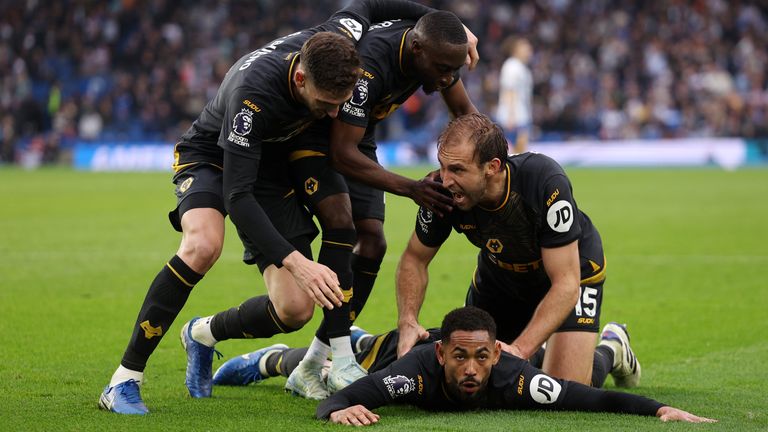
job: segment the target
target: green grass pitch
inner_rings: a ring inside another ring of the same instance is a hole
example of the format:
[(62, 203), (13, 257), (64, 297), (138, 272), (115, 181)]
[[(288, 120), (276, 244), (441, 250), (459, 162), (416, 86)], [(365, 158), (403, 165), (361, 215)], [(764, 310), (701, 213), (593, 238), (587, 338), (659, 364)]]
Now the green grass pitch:
[[(142, 394), (152, 413), (144, 418), (119, 416), (96, 409), (97, 398), (120, 360), (135, 316), (151, 279), (177, 248), (179, 237), (170, 227), (165, 214), (175, 202), (168, 173), (87, 173), (58, 169), (29, 172), (8, 168), (0, 170), (0, 431), (119, 430), (203, 431), (248, 430), (342, 430), (313, 419), (315, 404), (283, 393), (284, 378), (272, 379), (248, 388), (216, 388), (212, 399), (191, 401), (184, 386), (185, 359), (177, 336), (181, 325), (193, 316), (211, 314), (265, 291), (257, 270), (240, 263), (241, 248), (229, 222), (224, 254), (199, 286), (149, 362)], [(656, 419), (621, 415), (530, 412), (483, 412), (464, 414), (433, 414), (406, 407), (384, 407), (378, 431), (429, 430), (580, 431), (613, 430), (768, 430), (768, 282), (768, 169), (745, 169), (731, 172), (714, 169), (614, 170), (569, 169), (579, 206), (589, 214), (602, 234), (609, 264), (602, 319), (628, 322), (644, 374), (639, 393), (720, 421), (717, 425), (663, 424)], [(392, 328), (396, 320), (393, 276), (396, 262), (414, 225), (415, 205), (404, 199), (388, 195), (387, 225), (389, 250), (373, 294), (358, 323), (374, 333)], [(445, 312), (462, 304), (477, 251), (455, 233), (434, 260), (422, 323), (435, 326)], [(227, 341), (217, 346), (227, 358), (266, 345), (268, 341)], [(315, 320), (301, 332), (273, 338), (296, 347), (308, 343), (319, 321)], [(404, 171), (414, 178), (425, 170)]]

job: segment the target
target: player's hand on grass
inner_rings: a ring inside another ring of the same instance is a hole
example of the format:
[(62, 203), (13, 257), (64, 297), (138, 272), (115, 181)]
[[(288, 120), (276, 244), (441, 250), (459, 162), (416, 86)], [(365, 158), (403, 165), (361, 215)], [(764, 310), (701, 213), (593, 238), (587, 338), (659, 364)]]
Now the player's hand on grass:
[(434, 180), (428, 178), (424, 178), (413, 182), (410, 189), (409, 196), (415, 203), (428, 209), (441, 217), (452, 210), (453, 199), (444, 193), (445, 189), (442, 184)]
[(412, 322), (408, 323), (402, 323), (398, 326), (399, 334), (397, 350), (397, 357), (400, 358), (404, 355), (419, 342), (429, 338), (429, 332), (417, 322)]
[(331, 413), (329, 417), (330, 421), (337, 424), (357, 426), (364, 426), (371, 425), (378, 422), (380, 416), (370, 411), (362, 405), (357, 405)]
[(283, 265), (289, 270), (299, 287), (319, 306), (329, 309), (333, 309), (334, 305), (340, 307), (342, 304), (343, 296), (337, 276), (334, 272), (327, 267), (306, 258), (299, 251), (294, 251), (283, 260)]
[(662, 422), (675, 421), (680, 421), (694, 423), (714, 423), (718, 420), (697, 416), (688, 412), (669, 406), (663, 406), (657, 411), (656, 415)]
[(466, 59), (465, 64), (470, 71), (474, 69), (477, 65), (479, 61), (479, 54), (477, 49), (478, 39), (465, 25), (464, 27), (468, 41), (468, 54)]

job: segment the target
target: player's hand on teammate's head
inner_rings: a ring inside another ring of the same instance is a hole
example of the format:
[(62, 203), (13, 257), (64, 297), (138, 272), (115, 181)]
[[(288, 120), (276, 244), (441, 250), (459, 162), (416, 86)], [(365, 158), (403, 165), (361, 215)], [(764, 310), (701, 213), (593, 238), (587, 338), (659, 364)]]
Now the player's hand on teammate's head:
[(468, 54), (466, 59), (465, 64), (470, 71), (474, 69), (477, 65), (479, 61), (479, 54), (477, 49), (478, 39), (465, 25), (464, 27), (468, 41)]
[(438, 170), (434, 170), (428, 173), (424, 178), (432, 181), (439, 182), (440, 182), (440, 173), (439, 168)]
[(446, 190), (440, 182), (426, 178), (412, 182), (411, 190), (408, 195), (415, 203), (428, 209), (442, 218), (446, 214), (451, 212), (453, 208), (453, 200), (451, 196), (446, 193)]
[(688, 412), (669, 406), (663, 406), (657, 411), (656, 415), (662, 422), (675, 421), (680, 421), (694, 423), (716, 423), (718, 420), (697, 416)]

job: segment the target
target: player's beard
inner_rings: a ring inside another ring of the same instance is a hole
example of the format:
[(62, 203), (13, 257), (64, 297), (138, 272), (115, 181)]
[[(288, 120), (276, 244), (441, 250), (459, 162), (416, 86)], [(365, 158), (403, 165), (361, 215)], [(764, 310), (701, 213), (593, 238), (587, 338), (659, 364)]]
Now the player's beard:
[[(448, 391), (453, 399), (460, 402), (461, 407), (465, 409), (474, 409), (482, 407), (485, 403), (487, 394), (485, 386), (480, 382), (470, 378), (469, 378), (457, 383), (450, 385)], [(476, 384), (479, 388), (475, 393), (467, 393), (461, 390), (461, 384), (468, 381), (470, 381)]]

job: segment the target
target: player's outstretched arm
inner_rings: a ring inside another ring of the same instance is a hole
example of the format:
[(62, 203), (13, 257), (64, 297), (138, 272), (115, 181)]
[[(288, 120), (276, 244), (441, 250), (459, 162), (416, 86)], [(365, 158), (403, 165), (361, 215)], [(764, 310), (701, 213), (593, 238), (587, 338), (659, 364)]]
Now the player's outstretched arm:
[(676, 408), (668, 406), (660, 407), (655, 415), (663, 422), (674, 421), (680, 421), (694, 423), (714, 423), (718, 420), (698, 416)]
[(365, 184), (394, 194), (411, 198), (419, 205), (422, 205), (440, 215), (450, 211), (452, 207), (452, 199), (441, 192), (443, 188), (441, 184), (429, 179), (414, 180), (394, 173), (386, 169), (366, 156), (358, 149), (358, 145), (363, 138), (366, 130), (364, 127), (356, 126), (337, 119), (333, 121), (330, 137), (330, 155), (333, 166), (339, 173)]
[(396, 291), (398, 311), (398, 329), (400, 333), (398, 341), (398, 358), (402, 357), (419, 341), (429, 337), (429, 333), (418, 323), (418, 314), (423, 303), (428, 282), (428, 266), (438, 250), (424, 245), (414, 232), (409, 241), (408, 245), (401, 258), (396, 271)]
[(351, 407), (333, 412), (330, 414), (329, 419), (332, 423), (356, 426), (367, 426), (377, 423), (380, 418), (378, 414), (373, 413), (362, 405), (356, 405)]

